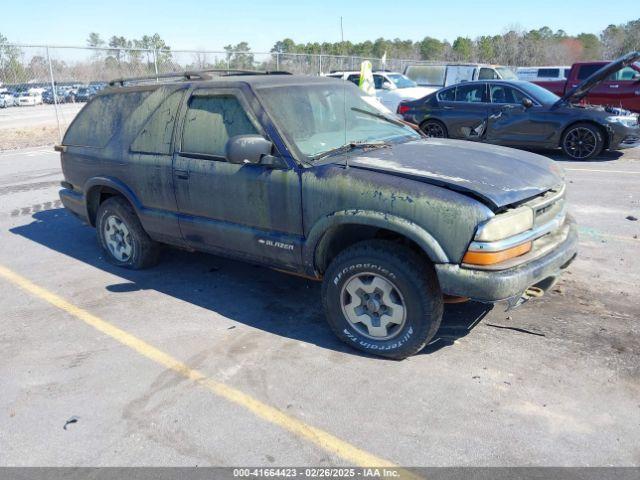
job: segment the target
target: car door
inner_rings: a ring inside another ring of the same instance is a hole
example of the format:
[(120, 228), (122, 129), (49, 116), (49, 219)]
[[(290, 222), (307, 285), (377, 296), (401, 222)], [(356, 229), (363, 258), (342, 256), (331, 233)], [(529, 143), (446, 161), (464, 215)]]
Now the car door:
[(174, 157), (175, 194), (180, 215), (179, 224), (185, 241), (192, 247), (284, 267), (298, 265), (301, 258), (302, 222), (299, 173), (292, 167), (278, 167), (256, 164), (233, 164), (226, 161), (225, 146), (228, 139), (237, 135), (258, 134), (266, 136), (254, 113), (240, 90), (231, 88), (194, 90), (184, 108), (184, 113), (180, 127), (181, 138)]
[[(554, 129), (559, 127), (554, 112), (542, 105), (520, 90), (505, 84), (489, 84), (489, 95), (491, 102), (491, 107), (484, 141), (504, 145), (544, 145), (554, 133)], [(527, 108), (522, 104), (525, 97), (533, 103), (532, 107)]]
[(618, 107), (630, 108), (636, 111), (640, 110), (640, 71), (636, 70), (631, 66), (627, 66), (612, 74), (605, 80), (591, 90), (588, 95), (588, 100), (594, 104), (607, 105)]
[(453, 88), (441, 91), (438, 95), (441, 119), (446, 125), (449, 137), (476, 141), (481, 139), (485, 127), (490, 104), (487, 102), (486, 83), (472, 83), (470, 84), (460, 84)]

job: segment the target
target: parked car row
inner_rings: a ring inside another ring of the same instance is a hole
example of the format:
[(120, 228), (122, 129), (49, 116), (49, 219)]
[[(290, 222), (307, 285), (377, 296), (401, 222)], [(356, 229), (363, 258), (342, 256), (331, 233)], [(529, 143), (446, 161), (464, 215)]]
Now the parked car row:
[(56, 86), (55, 95), (52, 87), (12, 88), (0, 88), (0, 108), (5, 108), (15, 106), (33, 106), (43, 104), (83, 102), (87, 102), (107, 85), (103, 83), (97, 83), (88, 85), (76, 85)]

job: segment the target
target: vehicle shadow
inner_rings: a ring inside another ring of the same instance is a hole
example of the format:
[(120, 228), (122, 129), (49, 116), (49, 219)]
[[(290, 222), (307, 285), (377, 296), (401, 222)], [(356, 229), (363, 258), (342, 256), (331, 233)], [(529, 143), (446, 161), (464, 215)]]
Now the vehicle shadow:
[(604, 150), (597, 156), (589, 160), (584, 161), (578, 160), (573, 160), (565, 155), (564, 155), (562, 151), (558, 149), (539, 149), (527, 148), (522, 150), (524, 150), (541, 155), (545, 156), (553, 160), (571, 163), (583, 163), (606, 162), (617, 160), (623, 156), (624, 152), (622, 151), (614, 151)]
[[(324, 348), (354, 355), (367, 356), (344, 344), (334, 336), (326, 322), (320, 301), (320, 283), (259, 266), (202, 253), (193, 253), (171, 248), (164, 249), (158, 266), (148, 270), (134, 271), (113, 266), (104, 259), (96, 241), (94, 229), (81, 223), (60, 207), (32, 214), (33, 222), (9, 230), (14, 233), (48, 248), (122, 278), (122, 282), (106, 286), (108, 291), (116, 294), (144, 290), (154, 290), (219, 314), (238, 322), (281, 336), (313, 344)], [(466, 304), (447, 305), (440, 331), (424, 352), (432, 353), (453, 344), (456, 339), (468, 334), (492, 307), (470, 301)], [(157, 311), (152, 313), (157, 319)]]

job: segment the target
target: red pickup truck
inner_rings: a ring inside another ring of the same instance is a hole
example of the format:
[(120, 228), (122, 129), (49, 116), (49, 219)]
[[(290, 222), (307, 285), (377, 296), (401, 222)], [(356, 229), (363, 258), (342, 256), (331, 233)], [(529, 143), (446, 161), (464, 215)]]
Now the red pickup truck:
[[(533, 82), (547, 89), (561, 97), (571, 97), (575, 100), (578, 96), (587, 103), (597, 105), (619, 107), (636, 112), (640, 112), (640, 65), (638, 52), (633, 52), (623, 57), (627, 60), (620, 63), (620, 68), (603, 78), (600, 74), (597, 82), (584, 82), (591, 77), (596, 77), (596, 72), (610, 65), (609, 62), (583, 62), (572, 64), (567, 80), (551, 81), (537, 81)], [(584, 83), (590, 83), (586, 96), (576, 95), (572, 90), (583, 90)]]

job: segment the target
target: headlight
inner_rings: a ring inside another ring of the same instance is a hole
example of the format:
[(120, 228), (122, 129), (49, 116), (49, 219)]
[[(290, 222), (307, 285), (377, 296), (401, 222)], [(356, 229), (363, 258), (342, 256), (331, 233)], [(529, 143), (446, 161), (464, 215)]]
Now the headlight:
[(610, 123), (618, 123), (623, 125), (627, 127), (634, 127), (638, 126), (638, 119), (633, 116), (610, 116), (606, 117), (606, 121)]
[(475, 241), (492, 241), (501, 240), (526, 231), (533, 227), (533, 210), (529, 207), (520, 207), (497, 215), (480, 226), (475, 237)]

